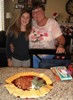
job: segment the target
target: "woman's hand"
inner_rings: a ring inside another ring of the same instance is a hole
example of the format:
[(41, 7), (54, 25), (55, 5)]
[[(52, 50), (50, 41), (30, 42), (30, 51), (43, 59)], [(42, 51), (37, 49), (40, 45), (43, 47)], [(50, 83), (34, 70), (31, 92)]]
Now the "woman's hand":
[(65, 47), (64, 49), (65, 39), (63, 35), (60, 36), (56, 39), (57, 43), (57, 48), (56, 53), (65, 53)]
[(65, 48), (64, 47), (58, 46), (56, 52), (57, 53), (65, 53)]
[(14, 51), (14, 46), (11, 42), (10, 47), (12, 54)]

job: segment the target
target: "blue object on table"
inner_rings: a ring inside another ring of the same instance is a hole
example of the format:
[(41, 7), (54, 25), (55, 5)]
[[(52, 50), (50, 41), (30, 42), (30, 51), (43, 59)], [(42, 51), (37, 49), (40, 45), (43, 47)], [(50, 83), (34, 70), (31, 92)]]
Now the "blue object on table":
[(48, 55), (41, 58), (39, 56), (33, 55), (33, 68), (39, 68), (39, 64), (41, 61), (41, 59), (51, 59), (56, 55)]

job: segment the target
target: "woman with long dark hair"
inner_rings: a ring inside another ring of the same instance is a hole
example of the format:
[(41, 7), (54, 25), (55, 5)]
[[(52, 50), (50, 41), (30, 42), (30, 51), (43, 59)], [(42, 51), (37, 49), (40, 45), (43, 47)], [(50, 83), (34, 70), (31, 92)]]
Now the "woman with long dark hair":
[(29, 11), (25, 9), (23, 10), (21, 10), (18, 16), (15, 20), (15, 21), (8, 29), (6, 35), (7, 33), (7, 40), (6, 44), (7, 50), (7, 56), (8, 66), (17, 66), (22, 67), (20, 66), (26, 67), (30, 67), (30, 63), (29, 48), (29, 41), (28, 37), (31, 31), (31, 25), (32, 27), (31, 22), (31, 15), (30, 11)]

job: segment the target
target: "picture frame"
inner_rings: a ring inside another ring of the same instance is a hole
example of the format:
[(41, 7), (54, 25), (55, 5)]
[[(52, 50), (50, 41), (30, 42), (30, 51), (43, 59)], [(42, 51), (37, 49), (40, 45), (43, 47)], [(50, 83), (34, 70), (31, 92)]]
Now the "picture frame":
[(25, 4), (17, 3), (16, 5), (15, 3), (15, 8), (18, 9), (23, 9), (25, 6)]
[(69, 22), (72, 23), (73, 23), (73, 16), (69, 16)]
[[(37, 1), (35, 0), (18, 0), (18, 2), (19, 3), (15, 4), (15, 8), (17, 9), (21, 9), (25, 7), (26, 5), (26, 7), (31, 9), (34, 1)], [(46, 4), (47, 0), (37, 0), (40, 2), (44, 5)]]

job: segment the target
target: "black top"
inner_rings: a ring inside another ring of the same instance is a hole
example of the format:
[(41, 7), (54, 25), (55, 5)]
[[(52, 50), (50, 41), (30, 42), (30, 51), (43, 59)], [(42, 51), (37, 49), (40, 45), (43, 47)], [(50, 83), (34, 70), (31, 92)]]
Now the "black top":
[[(15, 38), (14, 35), (9, 36), (7, 39), (6, 45), (7, 49), (7, 57), (9, 58), (13, 57), (19, 60), (28, 60), (30, 58), (29, 53), (29, 41), (26, 40), (24, 34), (26, 33), (22, 32), (21, 32), (18, 37), (19, 38)], [(14, 51), (12, 54), (10, 47), (11, 42), (12, 43), (14, 47)]]

